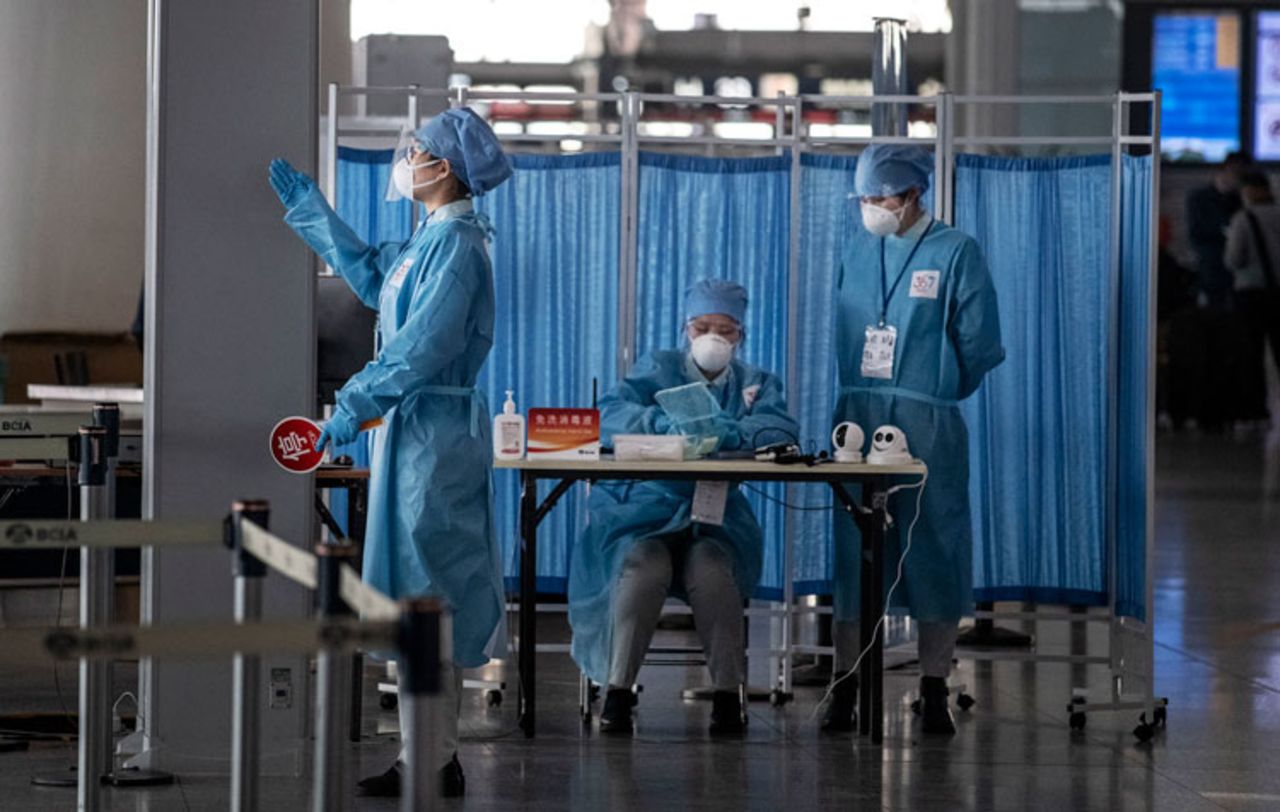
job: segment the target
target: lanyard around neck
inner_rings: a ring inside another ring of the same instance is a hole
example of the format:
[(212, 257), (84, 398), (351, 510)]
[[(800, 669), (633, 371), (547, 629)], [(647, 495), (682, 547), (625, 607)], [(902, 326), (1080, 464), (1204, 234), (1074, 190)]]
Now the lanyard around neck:
[(885, 237), (880, 237), (880, 271), (882, 302), (879, 321), (879, 326), (884, 327), (886, 319), (888, 307), (894, 293), (905, 275), (916, 252), (931, 230), (935, 220), (931, 219), (921, 235), (916, 240), (892, 286), (886, 290), (887, 280), (885, 257)]

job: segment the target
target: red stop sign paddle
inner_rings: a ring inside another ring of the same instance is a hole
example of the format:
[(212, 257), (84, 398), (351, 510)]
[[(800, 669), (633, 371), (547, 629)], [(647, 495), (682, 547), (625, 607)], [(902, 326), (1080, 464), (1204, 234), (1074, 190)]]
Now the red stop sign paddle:
[(288, 472), (299, 474), (309, 473), (320, 466), (324, 456), (323, 452), (315, 449), (321, 433), (321, 427), (313, 421), (304, 417), (288, 417), (276, 424), (271, 433), (270, 448), (274, 461)]

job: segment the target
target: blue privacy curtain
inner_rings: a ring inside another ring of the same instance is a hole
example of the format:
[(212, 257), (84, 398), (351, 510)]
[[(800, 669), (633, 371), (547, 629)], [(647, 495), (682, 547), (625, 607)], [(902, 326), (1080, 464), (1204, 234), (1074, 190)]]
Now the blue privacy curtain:
[(393, 150), (368, 150), (338, 147), (336, 184), (337, 188), (336, 211), (359, 236), (371, 245), (392, 241), (405, 241), (412, 235), (412, 205), (407, 201), (387, 202), (384, 198), (389, 182)]
[[(1143, 274), (1142, 284), (1127, 280), (1121, 291), (1121, 310), (1133, 310), (1142, 302), (1141, 319), (1124, 318), (1119, 329), (1121, 380), (1117, 389), (1110, 371), (1109, 342), (1113, 331), (1110, 240), (1112, 216), (1111, 156), (1043, 159), (1003, 158), (962, 155), (956, 159), (956, 226), (974, 237), (984, 249), (998, 292), (1007, 360), (989, 375), (980, 391), (961, 406), (970, 431), (971, 500), (975, 536), (975, 599), (1102, 605), (1108, 601), (1106, 541), (1109, 533), (1121, 530), (1121, 559), (1134, 544), (1145, 545), (1145, 437), (1133, 433), (1134, 424), (1145, 426), (1145, 336), (1140, 344), (1133, 338), (1145, 328), (1145, 248), (1127, 250), (1126, 277)], [(1144, 165), (1130, 161), (1124, 171), (1131, 179), (1123, 208), (1128, 233), (1146, 246), (1145, 189), (1137, 191)], [(1117, 450), (1121, 482), (1118, 520), (1109, 527), (1110, 401), (1118, 396), (1121, 444)], [(1136, 575), (1131, 565), (1121, 572), (1122, 583)], [(1131, 614), (1140, 607), (1129, 604), (1121, 610)], [(1135, 468), (1135, 453), (1142, 458), (1140, 471)], [(1143, 376), (1140, 393), (1134, 381)]]
[[(695, 280), (711, 277), (729, 278), (742, 284), (748, 291), (747, 335), (740, 354), (744, 360), (776, 374), (785, 382), (787, 371), (788, 252), (790, 225), (790, 159), (786, 157), (744, 158), (709, 158), (640, 152), (639, 179), (637, 302), (637, 354), (683, 346), (684, 292)], [(765, 561), (758, 597), (775, 599), (781, 597), (785, 509), (751, 490), (745, 490), (765, 534)], [(786, 491), (776, 484), (751, 486), (780, 501)]]
[[(813, 440), (819, 449), (829, 449), (832, 414), (837, 397), (835, 325), (835, 287), (840, 258), (852, 229), (861, 227), (852, 218), (857, 209), (851, 201), (856, 157), (807, 153), (801, 155), (801, 215), (798, 312), (804, 314), (797, 326), (797, 354), (798, 390), (791, 394), (791, 406), (806, 441)], [(789, 502), (809, 508), (793, 514), (793, 570), (796, 594), (827, 594), (831, 591), (833, 496), (826, 484), (803, 484), (789, 488)]]
[(1151, 439), (1147, 433), (1153, 409), (1148, 384), (1154, 354), (1150, 345), (1151, 323), (1148, 303), (1154, 294), (1150, 272), (1152, 220), (1151, 180), (1152, 158), (1125, 156), (1122, 168), (1122, 222), (1121, 245), (1122, 266), (1120, 300), (1118, 427), (1117, 560), (1116, 604), (1118, 613), (1145, 621), (1148, 474), (1147, 463)]
[[(593, 377), (599, 380), (602, 392), (616, 380), (620, 202), (620, 156), (615, 151), (574, 155), (511, 155), (514, 177), (476, 202), (477, 209), (489, 216), (496, 232), (491, 248), (497, 305), (494, 346), (478, 384), (489, 398), (491, 413), (500, 411), (507, 389), (514, 389), (518, 412), (525, 414), (530, 407), (590, 407)], [(572, 488), (539, 526), (538, 591), (565, 592), (570, 552), (585, 524), (586, 488)], [(518, 475), (509, 471), (495, 471), (495, 516), (509, 589), (518, 584)]]

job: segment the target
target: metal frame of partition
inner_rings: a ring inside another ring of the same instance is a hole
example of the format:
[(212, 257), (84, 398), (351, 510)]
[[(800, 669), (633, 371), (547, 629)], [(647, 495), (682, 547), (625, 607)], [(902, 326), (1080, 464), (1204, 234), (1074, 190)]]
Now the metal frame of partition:
[[(1112, 111), (1110, 135), (1065, 137), (1037, 136), (955, 136), (952, 130), (946, 136), (952, 166), (956, 147), (1096, 146), (1108, 148), (1111, 158), (1110, 294), (1115, 309), (1111, 315), (1107, 350), (1111, 392), (1119, 388), (1120, 291), (1123, 259), (1122, 231), (1123, 157), (1130, 148), (1150, 150), (1152, 162), (1148, 240), (1147, 345), (1148, 368), (1145, 393), (1149, 404), (1144, 427), (1146, 454), (1144, 597), (1145, 621), (1124, 617), (1117, 613), (1117, 521), (1119, 428), (1117, 400), (1109, 399), (1107, 455), (1107, 517), (1106, 553), (1108, 601), (1104, 611), (1073, 613), (1033, 606), (1031, 610), (975, 612), (975, 617), (990, 620), (1059, 621), (1074, 624), (1106, 624), (1108, 631), (1106, 656), (1091, 656), (1087, 652), (1059, 655), (1006, 651), (965, 651), (960, 656), (970, 660), (1056, 662), (1077, 665), (1106, 665), (1110, 672), (1108, 698), (1089, 702), (1087, 686), (1076, 686), (1066, 705), (1072, 728), (1082, 729), (1087, 711), (1139, 710), (1142, 714), (1134, 734), (1145, 742), (1164, 721), (1166, 700), (1154, 694), (1154, 570), (1156, 310), (1160, 164), (1160, 92), (1088, 96), (956, 96), (951, 105), (1109, 105)], [(1129, 130), (1134, 106), (1149, 107), (1148, 134), (1135, 134)], [(1139, 692), (1126, 691), (1125, 681), (1133, 676), (1143, 684)], [(1137, 656), (1130, 656), (1126, 639), (1136, 639), (1140, 648)], [(954, 116), (948, 116), (948, 129), (954, 126)]]
[[(419, 125), (418, 98), (445, 99), (452, 108), (476, 103), (511, 102), (612, 105), (617, 114), (594, 133), (566, 135), (539, 134), (499, 135), (507, 143), (545, 144), (571, 140), (584, 144), (615, 144), (621, 154), (618, 365), (623, 375), (635, 360), (638, 262), (639, 150), (645, 147), (747, 148), (790, 156), (790, 230), (788, 252), (788, 390), (796, 391), (797, 377), (801, 154), (833, 147), (861, 147), (874, 143), (915, 143), (935, 149), (935, 216), (954, 224), (955, 160), (958, 148), (1107, 147), (1112, 156), (1111, 284), (1114, 304), (1118, 308), (1121, 265), (1121, 156), (1130, 148), (1149, 149), (1153, 156), (1149, 272), (1148, 399), (1154, 404), (1156, 223), (1159, 215), (1159, 93), (1082, 96), (861, 96), (840, 97), (807, 95), (749, 98), (652, 94), (634, 92), (586, 94), (472, 91), (468, 88), (432, 89), (416, 87), (342, 87), (329, 85), (329, 101), (326, 195), (335, 203), (338, 142), (344, 136), (395, 136), (399, 133), (384, 126), (341, 127), (336, 114), (339, 96), (401, 95), (409, 99), (403, 126)], [(1033, 652), (963, 652), (965, 659), (1037, 661), (1109, 666), (1112, 692), (1107, 701), (1090, 703), (1077, 696), (1069, 707), (1074, 715), (1090, 710), (1143, 710), (1147, 724), (1164, 715), (1154, 695), (1153, 635), (1154, 467), (1154, 410), (1147, 416), (1145, 622), (1120, 617), (1116, 611), (1116, 539), (1115, 516), (1117, 440), (1116, 405), (1112, 399), (1107, 467), (1108, 477), (1107, 561), (1109, 602), (1104, 612), (1069, 613), (1051, 610), (975, 612), (975, 618), (1107, 624), (1109, 632), (1107, 656), (1037, 654)], [(955, 126), (958, 105), (1112, 105), (1112, 133), (1098, 136), (957, 136)], [(774, 110), (773, 137), (754, 139), (711, 135), (661, 136), (640, 132), (644, 104), (715, 105)], [(873, 109), (876, 104), (905, 104), (934, 107), (936, 131), (932, 137), (892, 136), (810, 136), (801, 122), (806, 108)], [(795, 645), (792, 640), (794, 616), (829, 611), (796, 606), (792, 578), (785, 577), (781, 609), (747, 609), (749, 615), (764, 615), (781, 622), (781, 631), (767, 649), (750, 649), (751, 654), (765, 654), (777, 664), (778, 686), (784, 697), (791, 695), (791, 653), (831, 653), (831, 647)], [(1108, 351), (1111, 388), (1118, 387), (1118, 312), (1112, 314)], [(1150, 134), (1132, 134), (1128, 128), (1133, 105), (1151, 106)], [(793, 516), (787, 512), (783, 569), (792, 572)], [(1146, 675), (1146, 689), (1139, 695), (1125, 693), (1124, 680), (1134, 672)], [(1142, 645), (1138, 664), (1124, 654), (1123, 636), (1136, 636)]]

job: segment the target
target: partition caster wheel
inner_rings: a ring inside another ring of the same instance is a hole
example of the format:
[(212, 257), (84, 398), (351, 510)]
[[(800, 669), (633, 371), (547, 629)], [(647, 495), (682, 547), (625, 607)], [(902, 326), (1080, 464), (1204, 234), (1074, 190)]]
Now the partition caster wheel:
[(1163, 706), (1157, 706), (1153, 712), (1153, 725), (1160, 728), (1164, 728), (1167, 727), (1167, 709)]
[(380, 694), (379, 700), (379, 704), (382, 709), (388, 711), (395, 710), (398, 706), (398, 697), (396, 694), (388, 693)]
[(1070, 714), (1069, 722), (1069, 726), (1072, 731), (1082, 731), (1085, 729), (1087, 721), (1087, 715), (1083, 712), (1074, 712)]
[(1146, 723), (1145, 714), (1142, 714), (1139, 719), (1139, 724), (1134, 728), (1133, 733), (1140, 743), (1145, 743), (1149, 742), (1154, 738), (1156, 730), (1156, 725), (1152, 723)]
[(965, 693), (960, 693), (956, 700), (956, 704), (959, 709), (966, 712), (976, 705), (976, 700), (971, 696)]
[(783, 707), (794, 699), (793, 693), (788, 692), (784, 692), (779, 689), (774, 689), (770, 694), (769, 698), (770, 704), (774, 707)]

